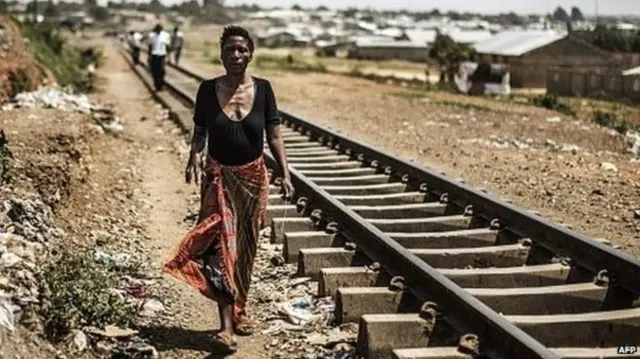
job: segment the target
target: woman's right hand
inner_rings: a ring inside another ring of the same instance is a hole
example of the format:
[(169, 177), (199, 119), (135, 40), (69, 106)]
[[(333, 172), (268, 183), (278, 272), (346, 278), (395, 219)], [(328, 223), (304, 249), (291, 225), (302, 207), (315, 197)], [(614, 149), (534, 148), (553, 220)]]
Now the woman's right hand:
[(185, 179), (187, 184), (191, 184), (192, 176), (196, 185), (199, 183), (200, 172), (201, 168), (201, 161), (199, 153), (191, 153), (189, 157), (185, 171)]

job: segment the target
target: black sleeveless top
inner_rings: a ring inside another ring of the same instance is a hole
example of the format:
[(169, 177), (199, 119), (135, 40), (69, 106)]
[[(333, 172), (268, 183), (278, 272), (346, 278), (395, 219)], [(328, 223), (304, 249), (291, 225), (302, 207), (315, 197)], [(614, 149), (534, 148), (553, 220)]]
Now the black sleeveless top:
[(205, 127), (208, 133), (208, 154), (224, 165), (240, 165), (248, 163), (262, 156), (264, 144), (263, 139), (266, 126), (280, 123), (280, 118), (274, 93), (269, 81), (261, 78), (254, 77), (254, 101), (250, 112), (240, 121), (231, 120), (223, 111), (217, 98), (215, 85), (218, 78), (203, 81), (200, 85), (197, 93), (194, 114), (194, 121), (196, 126)]

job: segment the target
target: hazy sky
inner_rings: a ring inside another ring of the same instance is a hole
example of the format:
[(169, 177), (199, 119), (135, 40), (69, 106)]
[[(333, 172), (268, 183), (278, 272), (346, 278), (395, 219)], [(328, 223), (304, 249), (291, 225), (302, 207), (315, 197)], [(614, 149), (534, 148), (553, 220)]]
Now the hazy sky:
[[(233, 5), (247, 3), (255, 3), (266, 6), (277, 6), (288, 7), (294, 4), (298, 4), (305, 7), (313, 7), (324, 5), (330, 8), (363, 7), (370, 7), (376, 9), (389, 9), (428, 10), (435, 8), (442, 10), (469, 11), (467, 12), (484, 13), (512, 12), (521, 13), (542, 13), (553, 10), (559, 5), (564, 7), (568, 12), (571, 6), (578, 6), (586, 14), (595, 14), (596, 0), (297, 0), (226, 0), (226, 4)], [(640, 15), (640, 0), (598, 0), (598, 9), (600, 14), (611, 14)], [(175, 2), (180, 0), (160, 0), (164, 2)]]

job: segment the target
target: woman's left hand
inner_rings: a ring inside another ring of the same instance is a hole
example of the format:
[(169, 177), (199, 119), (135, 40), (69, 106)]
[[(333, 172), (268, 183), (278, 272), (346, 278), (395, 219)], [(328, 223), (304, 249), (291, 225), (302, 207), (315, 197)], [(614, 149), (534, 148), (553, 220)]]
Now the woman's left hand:
[(287, 200), (291, 200), (295, 194), (295, 190), (291, 182), (290, 178), (284, 178), (282, 181), (281, 185), (284, 199)]

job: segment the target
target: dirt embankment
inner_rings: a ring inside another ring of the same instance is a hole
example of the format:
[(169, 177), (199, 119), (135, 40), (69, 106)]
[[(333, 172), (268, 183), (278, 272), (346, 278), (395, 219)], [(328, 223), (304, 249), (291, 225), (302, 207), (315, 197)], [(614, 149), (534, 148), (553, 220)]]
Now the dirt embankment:
[(50, 71), (37, 62), (29, 50), (27, 41), (25, 40), (19, 27), (14, 21), (4, 16), (0, 16), (0, 103), (5, 102), (21, 91), (29, 91), (35, 89), (44, 82), (54, 83), (55, 79)]
[[(85, 115), (50, 109), (17, 109), (0, 112), (0, 122), (8, 143), (3, 149), (3, 161), (6, 165), (0, 192), (0, 202), (4, 203), (3, 220), (0, 229), (3, 244), (9, 246), (9, 251), (3, 253), (3, 259), (14, 253), (21, 259), (15, 263), (3, 262), (0, 266), (0, 281), (6, 284), (3, 293), (9, 295), (15, 316), (16, 333), (9, 336), (4, 346), (5, 353), (11, 357), (19, 356), (36, 358), (53, 357), (56, 350), (50, 345), (39, 338), (41, 331), (37, 328), (43, 323), (36, 317), (39, 309), (32, 305), (19, 305), (32, 299), (42, 300), (37, 294), (41, 287), (38, 281), (38, 268), (49, 258), (49, 254), (68, 239), (69, 222), (82, 217), (82, 213), (72, 210), (90, 189), (86, 176), (90, 173), (92, 145), (99, 145), (102, 141), (100, 132)], [(25, 244), (30, 250), (26, 252), (14, 250), (15, 243)], [(60, 214), (67, 212), (66, 218)]]

